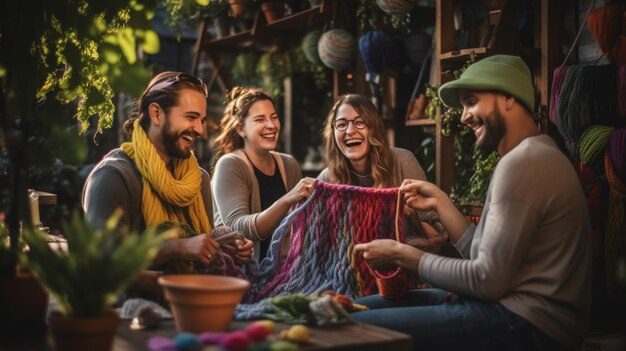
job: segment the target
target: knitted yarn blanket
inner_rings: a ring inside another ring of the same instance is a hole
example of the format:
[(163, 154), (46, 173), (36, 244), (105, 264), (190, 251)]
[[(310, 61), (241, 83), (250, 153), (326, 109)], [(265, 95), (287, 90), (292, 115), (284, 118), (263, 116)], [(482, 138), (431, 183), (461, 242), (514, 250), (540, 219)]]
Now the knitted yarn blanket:
[[(238, 306), (235, 315), (236, 319), (262, 318), (264, 312), (270, 312), (269, 305), (263, 300), (269, 297), (298, 293), (308, 295), (330, 290), (353, 298), (370, 295), (377, 292), (375, 276), (364, 259), (353, 250), (355, 244), (369, 242), (375, 239), (392, 239), (404, 242), (405, 238), (402, 229), (403, 210), (398, 188), (379, 189), (331, 184), (316, 180), (315, 189), (309, 198), (285, 218), (274, 232), (267, 257), (260, 262), (248, 263), (246, 274), (252, 285), (243, 303)], [(281, 258), (280, 248), (283, 239), (290, 240), (290, 247), (286, 256)]]

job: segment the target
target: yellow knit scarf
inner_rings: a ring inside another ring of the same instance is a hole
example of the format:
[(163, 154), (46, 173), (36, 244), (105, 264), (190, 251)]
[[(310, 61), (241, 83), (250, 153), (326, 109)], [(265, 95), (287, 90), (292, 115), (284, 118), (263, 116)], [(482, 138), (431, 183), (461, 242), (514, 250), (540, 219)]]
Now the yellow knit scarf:
[[(166, 221), (189, 224), (198, 233), (210, 233), (211, 227), (206, 212), (201, 192), (202, 176), (197, 160), (193, 154), (187, 159), (176, 158), (172, 159), (174, 170), (172, 175), (159, 155), (137, 119), (134, 123), (134, 128), (131, 142), (122, 143), (121, 148), (136, 164), (142, 176), (143, 185), (142, 204), (142, 212), (147, 226), (157, 225)], [(188, 210), (188, 216), (192, 223), (188, 223), (184, 210)]]

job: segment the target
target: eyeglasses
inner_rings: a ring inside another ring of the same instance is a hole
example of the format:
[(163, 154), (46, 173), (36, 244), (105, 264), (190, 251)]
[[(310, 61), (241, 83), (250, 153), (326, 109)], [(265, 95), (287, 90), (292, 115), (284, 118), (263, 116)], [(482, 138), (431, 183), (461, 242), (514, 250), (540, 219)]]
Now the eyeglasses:
[(155, 84), (148, 88), (146, 94), (152, 91), (160, 90), (168, 87), (176, 83), (181, 82), (186, 82), (194, 84), (200, 86), (203, 90), (205, 94), (205, 97), (208, 97), (208, 88), (206, 84), (199, 78), (191, 74), (181, 72), (175, 76), (167, 78)]
[(351, 122), (355, 128), (359, 130), (361, 130), (367, 127), (367, 125), (364, 120), (360, 117), (358, 117), (352, 120), (349, 120), (342, 118), (335, 120), (332, 124), (335, 129), (339, 131), (345, 131), (348, 127)]

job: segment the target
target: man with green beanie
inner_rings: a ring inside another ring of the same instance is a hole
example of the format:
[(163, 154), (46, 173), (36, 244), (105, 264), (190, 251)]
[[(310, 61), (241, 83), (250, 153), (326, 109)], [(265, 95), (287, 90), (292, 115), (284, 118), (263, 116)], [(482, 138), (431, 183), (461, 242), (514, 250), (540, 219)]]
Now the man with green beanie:
[(454, 205), (445, 193), (431, 183), (415, 180), (405, 180), (401, 188), (406, 204), (417, 210), (436, 210), (452, 242), (463, 258), (444, 257), (390, 240), (378, 240), (354, 246), (372, 266), (377, 268), (400, 266), (419, 275), (420, 280), (438, 288), (411, 291), (407, 297), (392, 301), (376, 296), (362, 298), (356, 301), (370, 307), (369, 311), (351, 314), (355, 320), (378, 325), (413, 335), (415, 350), (580, 350), (588, 325), (591, 284), (591, 229), (584, 195), (572, 164), (549, 137), (540, 133), (531, 112), (536, 107), (531, 72), (521, 58), (515, 56), (497, 55), (482, 60), (470, 66), (459, 79), (445, 84), (439, 89), (439, 96), (447, 106), (464, 108), (461, 121), (475, 131), (477, 147), (497, 151), (501, 158), (492, 176), (482, 215), (477, 225), (472, 224)]

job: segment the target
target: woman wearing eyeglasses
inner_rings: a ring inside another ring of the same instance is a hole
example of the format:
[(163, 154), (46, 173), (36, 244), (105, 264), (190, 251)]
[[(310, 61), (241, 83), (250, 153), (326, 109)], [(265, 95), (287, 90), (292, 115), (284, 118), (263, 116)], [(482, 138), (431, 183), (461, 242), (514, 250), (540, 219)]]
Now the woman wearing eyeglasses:
[[(405, 179), (413, 179), (426, 180), (425, 173), (415, 157), (410, 151), (390, 146), (385, 131), (382, 119), (375, 106), (368, 97), (355, 94), (347, 94), (338, 98), (325, 120), (323, 132), (326, 156), (328, 167), (318, 175), (318, 179), (330, 183), (380, 188), (399, 187)], [(428, 221), (432, 227), (422, 226), (415, 213), (410, 211), (406, 218), (414, 223), (408, 228), (405, 224), (406, 233), (420, 233), (421, 238), (414, 236), (408, 242), (414, 245), (431, 250), (436, 248), (448, 239), (438, 221), (428, 213), (421, 213), (422, 219)], [(423, 238), (422, 231), (426, 232), (427, 238)]]
[(227, 96), (227, 104), (220, 125), (220, 132), (215, 141), (215, 150), (212, 163), (213, 167), (212, 187), (214, 195), (214, 216), (216, 224), (224, 224), (243, 233), (246, 237), (256, 242), (257, 259), (266, 257), (272, 234), (293, 205), (310, 196), (313, 188), (314, 178), (302, 178), (299, 164), (292, 156), (274, 151), (278, 145), (281, 125), (272, 97), (260, 89), (236, 87)]

